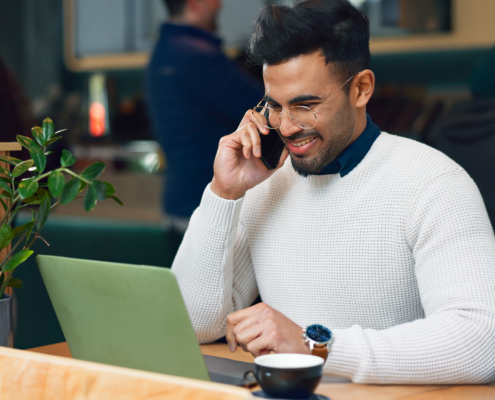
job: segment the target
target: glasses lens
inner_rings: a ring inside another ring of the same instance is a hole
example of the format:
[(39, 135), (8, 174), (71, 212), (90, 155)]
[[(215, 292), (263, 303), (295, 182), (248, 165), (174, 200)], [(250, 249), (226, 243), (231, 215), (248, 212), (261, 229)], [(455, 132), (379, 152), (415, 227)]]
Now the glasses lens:
[(317, 121), (316, 116), (310, 108), (302, 106), (295, 106), (290, 109), (289, 114), (292, 122), (297, 126), (303, 129), (310, 129), (315, 127)]
[(253, 110), (253, 114), (256, 120), (264, 126), (270, 129), (277, 129), (281, 126), (281, 121), (279, 115), (274, 111), (266, 107), (257, 107)]

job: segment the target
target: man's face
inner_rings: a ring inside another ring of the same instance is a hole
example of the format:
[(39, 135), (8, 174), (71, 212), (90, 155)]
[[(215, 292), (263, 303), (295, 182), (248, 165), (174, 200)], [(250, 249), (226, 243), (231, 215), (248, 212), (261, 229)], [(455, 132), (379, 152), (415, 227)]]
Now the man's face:
[[(320, 110), (317, 114), (317, 125), (311, 129), (302, 129), (293, 124), (285, 114), (280, 129), (283, 139), (289, 150), (293, 167), (300, 175), (305, 176), (316, 173), (336, 158), (348, 145), (354, 133), (356, 122), (356, 114), (348, 96), (339, 88), (343, 83), (331, 74), (331, 69), (320, 52), (306, 54), (277, 65), (265, 65), (263, 71), (265, 87), (265, 97), (269, 104), (277, 111), (287, 112), (291, 106), (306, 106), (315, 111)], [(324, 103), (326, 99), (335, 93), (334, 97)]]

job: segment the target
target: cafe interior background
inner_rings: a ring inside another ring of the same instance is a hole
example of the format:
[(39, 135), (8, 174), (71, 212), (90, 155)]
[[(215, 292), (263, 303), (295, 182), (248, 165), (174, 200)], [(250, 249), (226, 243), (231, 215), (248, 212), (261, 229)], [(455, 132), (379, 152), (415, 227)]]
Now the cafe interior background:
[[(0, 0), (0, 55), (28, 100), (29, 110), (37, 126), (47, 116), (54, 120), (57, 129), (68, 129), (62, 146), (72, 151), (78, 159), (75, 169), (81, 169), (95, 161), (104, 161), (108, 166), (102, 179), (113, 183), (126, 206), (122, 207), (114, 202), (103, 202), (88, 215), (77, 201), (55, 209), (43, 232), (43, 237), (51, 247), (40, 241), (34, 247), (35, 253), (170, 267), (173, 258), (167, 248), (166, 226), (161, 223), (160, 202), (163, 170), (167, 168), (166, 155), (155, 140), (148, 118), (144, 88), (144, 70), (161, 24), (168, 18), (161, 0)], [(457, 103), (471, 101), (472, 70), (495, 44), (495, 0), (350, 0), (369, 16), (371, 33), (372, 69), (376, 76), (377, 88), (367, 110), (382, 130), (433, 145), (442, 120)], [(24, 349), (65, 341), (33, 258), (16, 271), (16, 276), (24, 281), (24, 289), (15, 289), (15, 347)], [(219, 22), (219, 35), (223, 40), (225, 53), (245, 68), (244, 55), (253, 20), (261, 7), (269, 3), (292, 5), (292, 0), (224, 0)], [(489, 148), (482, 154), (470, 147), (472, 143), (468, 141), (460, 148), (470, 158), (489, 157)], [(94, 103), (104, 108), (104, 113), (92, 113)], [(250, 71), (260, 79), (259, 71)]]

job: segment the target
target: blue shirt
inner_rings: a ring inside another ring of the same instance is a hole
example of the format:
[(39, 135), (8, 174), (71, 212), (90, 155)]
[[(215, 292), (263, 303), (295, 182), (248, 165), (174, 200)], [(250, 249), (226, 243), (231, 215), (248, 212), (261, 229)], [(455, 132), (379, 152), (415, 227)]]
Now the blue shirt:
[(317, 175), (333, 174), (340, 173), (340, 176), (343, 177), (353, 170), (362, 160), (368, 152), (376, 139), (377, 139), (381, 132), (377, 125), (373, 123), (370, 116), (367, 113), (367, 124), (365, 129), (357, 139), (348, 147), (333, 161), (322, 169)]
[(263, 86), (225, 56), (221, 48), (221, 40), (206, 31), (192, 27), (167, 23), (162, 26), (161, 32), (147, 69), (146, 79), (147, 97), (150, 115), (155, 134), (165, 153), (167, 161), (163, 201), (163, 209), (169, 214), (181, 217), (189, 217), (199, 204), (204, 190), (213, 177), (213, 165), (220, 138), (235, 131), (247, 110), (254, 107), (264, 96)]

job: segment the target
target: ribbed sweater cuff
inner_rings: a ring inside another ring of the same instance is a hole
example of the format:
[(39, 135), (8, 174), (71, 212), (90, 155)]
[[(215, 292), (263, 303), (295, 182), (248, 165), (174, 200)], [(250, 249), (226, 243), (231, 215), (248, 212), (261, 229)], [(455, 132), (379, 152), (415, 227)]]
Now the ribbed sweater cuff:
[(342, 329), (332, 330), (334, 337), (324, 370), (326, 374), (339, 376), (351, 379), (355, 378), (360, 368), (364, 353), (364, 347), (362, 343), (362, 334), (357, 326), (349, 329)]
[(242, 197), (236, 200), (229, 200), (221, 198), (212, 192), (209, 184), (204, 191), (200, 206), (202, 218), (210, 225), (221, 230), (228, 231), (238, 224), (243, 201), (245, 196)]

